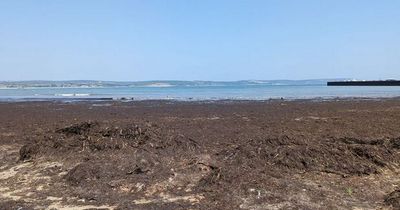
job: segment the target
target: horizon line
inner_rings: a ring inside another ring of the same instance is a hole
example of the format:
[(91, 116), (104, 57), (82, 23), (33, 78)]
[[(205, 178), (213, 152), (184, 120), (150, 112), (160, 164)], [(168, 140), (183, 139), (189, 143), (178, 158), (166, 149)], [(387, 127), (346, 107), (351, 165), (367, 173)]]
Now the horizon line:
[(317, 80), (336, 80), (351, 79), (353, 80), (355, 78), (320, 78), (316, 79), (253, 79), (231, 80), (181, 80), (175, 79), (167, 80), (169, 79), (162, 80), (164, 79), (158, 80), (157, 79), (151, 80), (106, 80), (84, 79), (62, 80), (48, 80), (44, 79), (24, 80), (0, 80), (0, 82), (76, 82), (80, 81), (93, 82), (155, 82), (155, 81), (159, 82), (166, 81), (187, 82), (231, 82), (252, 81), (296, 81)]

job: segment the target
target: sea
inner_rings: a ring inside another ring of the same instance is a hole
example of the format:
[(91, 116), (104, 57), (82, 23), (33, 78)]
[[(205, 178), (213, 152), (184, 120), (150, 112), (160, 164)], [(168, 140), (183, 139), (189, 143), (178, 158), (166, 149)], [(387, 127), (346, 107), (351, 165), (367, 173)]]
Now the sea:
[(0, 101), (31, 101), (54, 100), (178, 100), (182, 101), (225, 100), (257, 100), (284, 99), (288, 100), (307, 99), (368, 98), (372, 99), (400, 97), (400, 87), (358, 86), (347, 86), (343, 87), (335, 86), (327, 86), (326, 82), (331, 80), (246, 80), (242, 81), (226, 82), (202, 81), (156, 81), (134, 82), (115, 82), (93, 81), (42, 81), (0, 82)]

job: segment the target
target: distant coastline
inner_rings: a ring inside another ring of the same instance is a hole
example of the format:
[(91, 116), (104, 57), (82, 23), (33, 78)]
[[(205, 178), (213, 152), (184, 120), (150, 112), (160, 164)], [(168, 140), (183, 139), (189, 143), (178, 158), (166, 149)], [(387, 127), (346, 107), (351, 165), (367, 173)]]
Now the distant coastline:
[(170, 87), (179, 86), (183, 87), (220, 86), (251, 85), (251, 86), (262, 85), (325, 85), (327, 81), (342, 80), (346, 79), (310, 79), (308, 80), (251, 80), (229, 81), (192, 81), (170, 80), (162, 80), (140, 81), (106, 81), (84, 80), (51, 81), (44, 80), (22, 81), (0, 81), (0, 89), (7, 89), (40, 88), (90, 88), (113, 87)]

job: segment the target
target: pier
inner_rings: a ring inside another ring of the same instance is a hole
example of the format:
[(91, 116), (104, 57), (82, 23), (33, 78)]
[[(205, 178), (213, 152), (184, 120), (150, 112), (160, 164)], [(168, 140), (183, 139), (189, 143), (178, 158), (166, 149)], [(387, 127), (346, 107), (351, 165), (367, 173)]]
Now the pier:
[(400, 80), (378, 80), (374, 81), (333, 81), (327, 82), (327, 86), (400, 86)]

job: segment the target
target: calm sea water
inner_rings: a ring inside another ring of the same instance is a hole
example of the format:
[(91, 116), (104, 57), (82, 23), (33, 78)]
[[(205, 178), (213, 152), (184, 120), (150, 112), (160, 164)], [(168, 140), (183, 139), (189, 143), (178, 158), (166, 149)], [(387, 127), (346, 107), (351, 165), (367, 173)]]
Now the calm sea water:
[(373, 98), (388, 97), (400, 97), (400, 87), (329, 87), (325, 85), (226, 85), (224, 86), (178, 86), (156, 87), (118, 87), (84, 88), (38, 88), (0, 89), (0, 100), (29, 100), (52, 99), (82, 99), (111, 98), (116, 99), (127, 98), (136, 100), (159, 99), (194, 100), (218, 100), (222, 99), (245, 100), (254, 100), (277, 99), (281, 98), (290, 99), (308, 99), (319, 98), (328, 99), (340, 97), (340, 98), (363, 97)]

